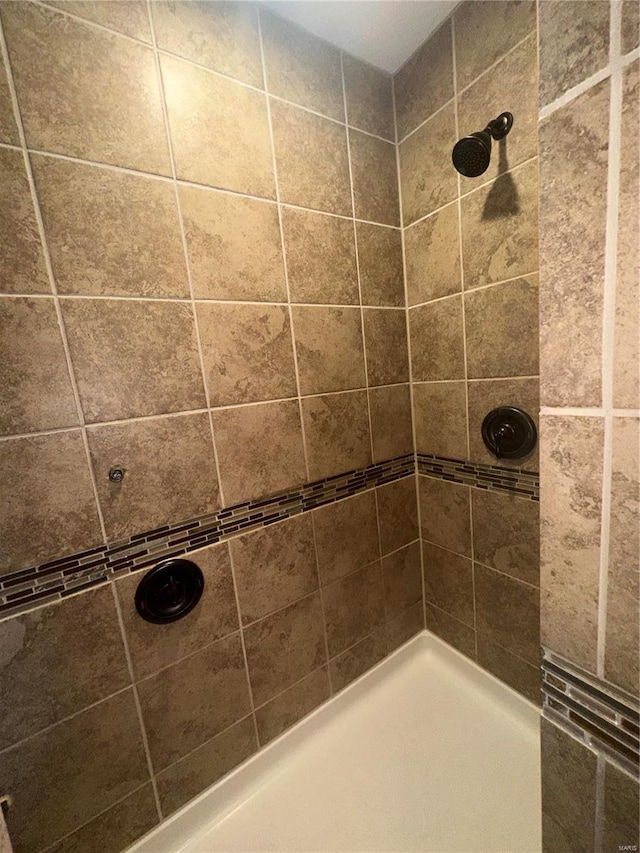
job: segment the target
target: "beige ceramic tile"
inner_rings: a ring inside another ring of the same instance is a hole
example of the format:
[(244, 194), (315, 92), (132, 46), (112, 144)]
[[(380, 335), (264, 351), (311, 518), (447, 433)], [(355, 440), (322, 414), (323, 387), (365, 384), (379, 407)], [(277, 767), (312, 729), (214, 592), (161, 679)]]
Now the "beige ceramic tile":
[(368, 384), (372, 386), (407, 382), (409, 377), (406, 319), (405, 311), (368, 308), (363, 313), (367, 366)]
[(3, 201), (0, 207), (0, 292), (26, 294), (51, 292), (22, 153), (8, 149), (0, 149), (0, 191)]
[(462, 300), (461, 296), (453, 296), (409, 310), (409, 318), (412, 376), (414, 381), (424, 381), (464, 379), (464, 354)]
[(147, 4), (142, 0), (99, 0), (53, 0), (48, 4), (61, 10), (142, 41), (151, 42), (151, 37)]
[(415, 476), (410, 476), (377, 488), (376, 493), (378, 506), (381, 548), (382, 554), (385, 555), (419, 538), (416, 480)]
[(603, 850), (617, 850), (630, 842), (632, 846), (639, 846), (640, 840), (640, 812), (637, 781), (607, 761), (604, 765), (604, 803), (603, 828)]
[(603, 446), (603, 420), (599, 418), (546, 416), (541, 419), (541, 440), (543, 449), (541, 475), (544, 486), (541, 493), (541, 631), (543, 644), (594, 673), (596, 668), (601, 520)]
[(478, 664), (512, 688), (537, 705), (541, 705), (541, 682), (539, 666), (535, 666), (512, 654), (502, 647), (487, 640), (485, 636), (478, 635), (477, 642), (477, 660)]
[(0, 564), (4, 573), (12, 572), (96, 546), (103, 542), (87, 461), (79, 429), (43, 436), (8, 440), (0, 443), (0, 464), (7, 482), (12, 484), (11, 500), (0, 503), (0, 528), (4, 531), (0, 548)]
[(392, 86), (392, 79), (386, 72), (344, 53), (342, 58), (343, 66), (346, 104), (349, 125), (392, 141), (394, 141), (394, 120)]
[(459, 292), (462, 288), (460, 264), (458, 206), (454, 203), (405, 230), (405, 245), (408, 304), (414, 305)]
[(15, 120), (10, 90), (4, 60), (0, 60), (0, 142), (9, 144), (18, 145), (20, 144), (19, 136)]
[(415, 383), (413, 387), (413, 398), (417, 452), (434, 454), (451, 458), (467, 459), (467, 419), (465, 382), (459, 382)]
[(259, 201), (193, 187), (183, 187), (180, 188), (180, 201), (194, 294), (195, 298), (285, 302), (287, 298), (278, 215), (276, 205)]
[(539, 557), (539, 504), (506, 492), (471, 489), (472, 505), (474, 557), (477, 561), (518, 579), (537, 586), (540, 582)]
[(476, 638), (474, 630), (433, 605), (427, 603), (425, 607), (426, 628), (450, 645), (474, 661), (476, 657)]
[(473, 569), (471, 560), (424, 541), (422, 545), (424, 566), (425, 601), (443, 611), (471, 628), (475, 626), (474, 606)]
[(428, 541), (461, 555), (468, 556), (472, 555), (471, 539), (470, 502), (469, 487), (420, 475), (418, 481), (420, 522), (422, 537)]
[(385, 657), (387, 650), (385, 631), (381, 629), (373, 633), (333, 659), (328, 666), (333, 693), (341, 690)]
[(3, 355), (0, 361), (0, 434), (19, 434), (79, 424), (78, 416), (57, 316), (53, 299), (17, 298), (0, 299), (0, 338), (2, 342)]
[(332, 304), (358, 304), (359, 300), (357, 267), (353, 223), (346, 219), (284, 207), (281, 211), (289, 286), (292, 302)]
[(162, 75), (177, 175), (186, 180), (267, 198), (275, 198), (272, 155), (268, 124), (266, 99), (264, 95), (227, 79), (171, 57), (161, 56)]
[(166, 296), (189, 297), (189, 288), (174, 189), (170, 183), (72, 162), (35, 155), (32, 160), (38, 196), (58, 292), (68, 294), (161, 297)]
[(282, 18), (262, 9), (260, 13), (264, 51), (264, 57), (268, 90), (272, 94), (344, 122), (344, 108), (340, 51), (330, 44)]
[(198, 353), (193, 313), (190, 305), (169, 302), (99, 299), (65, 299), (61, 305), (75, 375), (85, 418), (90, 423), (206, 407), (206, 403)]
[(400, 615), (416, 604), (422, 601), (422, 575), (420, 542), (414, 542), (408, 546), (387, 556), (382, 559), (382, 564), (384, 588), (385, 617), (388, 621)]
[(151, 6), (155, 31), (158, 47), (262, 89), (263, 81), (257, 10), (253, 4), (244, 2), (173, 2), (169, 0), (154, 1)]
[(323, 591), (323, 603), (329, 656), (333, 657), (346, 649), (381, 626), (385, 620), (384, 605), (384, 588), (381, 565), (378, 560), (376, 563), (349, 575), (325, 587)]
[(540, 326), (541, 402), (547, 406), (599, 406), (601, 402), (601, 371), (602, 315), (605, 243), (609, 96), (609, 81), (604, 81), (555, 112), (540, 125)]
[(305, 468), (299, 407), (297, 401), (283, 401), (214, 411), (212, 417), (225, 505), (232, 505), (244, 501), (257, 499), (303, 483), (307, 480)]
[(328, 584), (354, 572), (379, 559), (380, 555), (376, 509), (376, 499), (374, 490), (370, 490), (330, 505), (318, 509), (312, 513), (320, 577), (323, 585)]
[(398, 189), (398, 176), (395, 145), (365, 134), (352, 130), (349, 134), (349, 139), (355, 214), (357, 218), (383, 224), (396, 226), (400, 224)]
[(303, 418), (310, 479), (315, 480), (343, 473), (367, 466), (372, 463), (369, 422), (366, 390), (307, 398), (302, 401)]
[[(155, 62), (151, 49), (71, 19), (63, 15), (30, 3), (15, 2), (2, 4), (2, 17), (27, 143), (34, 148), (154, 173), (170, 174), (170, 164)], [(38, 63), (32, 62), (37, 52)]]
[(387, 645), (389, 653), (405, 643), (418, 633), (424, 630), (425, 624), (423, 603), (420, 601), (398, 616), (394, 617), (385, 624), (385, 631), (387, 638)]
[(256, 712), (256, 721), (258, 732), (259, 742), (263, 746), (285, 731), (300, 719), (308, 714), (330, 697), (330, 686), (326, 667), (322, 667), (260, 708)]
[(352, 210), (346, 132), (344, 127), (321, 117), (272, 99), (271, 111), (280, 196), (283, 202), (351, 217)]
[(296, 396), (297, 390), (290, 321), (288, 309), (284, 306), (270, 305), (200, 303), (196, 306), (205, 373), (211, 406), (217, 406)]
[(457, 183), (456, 172), (451, 163), (451, 151), (456, 140), (454, 113), (453, 105), (448, 105), (399, 145), (400, 177), (402, 196), (402, 218), (405, 226), (452, 201), (457, 195)]
[[(99, 499), (108, 539), (113, 540), (211, 512), (219, 507), (219, 491), (208, 414), (203, 413), (179, 417), (150, 419), (96, 427), (88, 430), (88, 440)], [(109, 469), (120, 466), (126, 472), (121, 482), (110, 482)]]
[(623, 54), (629, 53), (640, 44), (640, 8), (635, 0), (623, 0), (622, 7), (622, 18), (621, 49)]
[(361, 313), (360, 308), (294, 307), (292, 311), (300, 390), (301, 394), (315, 394), (359, 388), (366, 386)]
[(369, 399), (373, 448), (373, 461), (377, 463), (413, 452), (413, 439), (410, 386), (406, 385), (383, 386), (369, 389)]
[(404, 307), (405, 302), (402, 251), (402, 239), (400, 230), (358, 222), (356, 226), (360, 283), (363, 304), (396, 307)]
[(394, 76), (394, 84), (398, 134), (398, 138), (402, 139), (454, 96), (452, 41), (452, 22), (448, 20), (419, 48)]

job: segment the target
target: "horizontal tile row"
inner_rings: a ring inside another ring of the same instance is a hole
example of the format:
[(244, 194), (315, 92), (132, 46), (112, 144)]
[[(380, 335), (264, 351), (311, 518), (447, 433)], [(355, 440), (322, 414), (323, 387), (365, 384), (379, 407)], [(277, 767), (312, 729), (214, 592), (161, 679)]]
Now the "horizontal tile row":
[(436, 456), (432, 454), (417, 453), (418, 474), (471, 486), (481, 489), (506, 491), (539, 502), (540, 479), (539, 474), (526, 469), (510, 468)]

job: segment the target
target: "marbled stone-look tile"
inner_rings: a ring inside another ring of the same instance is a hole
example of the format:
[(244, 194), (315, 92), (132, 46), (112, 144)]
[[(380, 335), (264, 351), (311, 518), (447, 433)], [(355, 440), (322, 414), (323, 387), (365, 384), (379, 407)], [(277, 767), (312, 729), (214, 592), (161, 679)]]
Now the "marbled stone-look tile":
[(640, 839), (639, 834), (640, 819), (639, 808), (638, 785), (637, 779), (633, 779), (605, 760), (603, 832), (603, 850), (611, 850), (616, 851), (627, 846), (639, 846)]
[(416, 449), (418, 453), (428, 453), (452, 458), (467, 459), (467, 418), (465, 382), (413, 383), (413, 398), (416, 440)]
[(254, 703), (258, 706), (263, 704), (312, 672), (326, 662), (326, 656), (322, 610), (320, 595), (316, 593), (272, 614), (244, 629), (244, 636), (250, 680)]
[(340, 51), (327, 42), (290, 22), (263, 9), (260, 13), (264, 51), (264, 57), (268, 91), (272, 94), (344, 122), (344, 108)]
[(386, 623), (385, 628), (388, 652), (392, 651), (405, 643), (418, 633), (424, 630), (425, 624), (423, 604), (421, 600), (399, 615), (391, 619)]
[(398, 131), (398, 139), (402, 139), (454, 96), (452, 23), (448, 19), (435, 33), (428, 38), (394, 76), (394, 85)]
[(596, 754), (543, 717), (541, 721), (542, 779), (542, 834), (543, 850), (555, 853), (569, 853), (594, 849), (595, 838), (596, 782)]
[(473, 660), (476, 660), (476, 639), (474, 630), (428, 602), (425, 607), (426, 628), (450, 645)]
[(410, 384), (401, 385), (376, 387), (369, 390), (369, 399), (373, 448), (373, 462), (380, 462), (413, 452), (413, 441)]
[(640, 421), (636, 418), (615, 418), (613, 422), (613, 446), (607, 604), (607, 614), (605, 648), (605, 669), (607, 678), (631, 692), (637, 694), (640, 674), (638, 645), (630, 639), (637, 636), (639, 625), (638, 606), (639, 594), (638, 557), (640, 550), (640, 540), (638, 519), (640, 515)]
[(151, 42), (151, 37), (147, 4), (142, 0), (101, 0), (97, 2), (93, 0), (53, 0), (48, 4), (61, 10), (142, 41)]
[(640, 8), (635, 0), (623, 0), (622, 7), (621, 49), (623, 55), (629, 53), (640, 44)]
[(79, 596), (0, 622), (0, 641), (3, 651), (0, 667), (0, 707), (3, 719), (0, 748), (5, 748), (126, 687), (130, 681), (111, 588), (103, 587)]
[(141, 619), (136, 609), (134, 599), (136, 590), (141, 578), (140, 572), (125, 577), (116, 582), (116, 587), (135, 678), (141, 678), (175, 662), (215, 640), (220, 639), (238, 629), (238, 620), (230, 561), (227, 544), (221, 543), (191, 553), (186, 557), (196, 563), (202, 571), (205, 583), (202, 597), (196, 608), (179, 620), (169, 624), (155, 624)]
[(211, 407), (296, 396), (297, 392), (292, 336), (287, 306), (274, 305), (199, 303), (196, 308), (205, 374)]
[(457, 7), (455, 11), (455, 38), (457, 85), (459, 90), (468, 85), (480, 74), (492, 65), (504, 54), (520, 42), (536, 28), (536, 3), (531, 0), (508, 0), (496, 3), (487, 3), (482, 0), (468, 0)]
[(305, 468), (299, 406), (297, 401), (284, 401), (213, 411), (212, 417), (225, 505), (231, 505), (265, 496), (305, 482), (307, 478)]
[(538, 340), (538, 275), (532, 275), (464, 294), (467, 367), (469, 379), (482, 378), (537, 375), (539, 367)]
[(5, 298), (0, 301), (0, 338), (2, 342), (3, 355), (0, 361), (0, 434), (20, 434), (75, 425), (79, 422), (64, 349), (53, 299), (17, 298)]
[(100, 299), (65, 299), (61, 307), (81, 403), (86, 421), (91, 423), (203, 408), (206, 404), (192, 308), (188, 303)]
[(420, 475), (418, 481), (420, 522), (422, 538), (463, 556), (471, 556), (471, 532), (469, 487)]
[(451, 163), (451, 151), (456, 140), (453, 104), (444, 108), (399, 145), (400, 179), (402, 194), (402, 218), (405, 226), (452, 201), (456, 197), (457, 189), (456, 172)]
[(211, 644), (182, 660), (139, 682), (138, 691), (152, 762), (156, 772), (165, 768), (248, 714), (251, 709), (240, 636), (236, 633)]
[(464, 352), (462, 298), (458, 295), (413, 308), (409, 312), (409, 321), (412, 374), (414, 382), (464, 379)]
[(306, 446), (309, 468), (309, 476), (312, 481), (368, 466), (372, 461), (369, 421), (366, 390), (334, 394), (304, 399), (302, 403)]
[(406, 314), (404, 310), (395, 310), (367, 308), (363, 311), (364, 332), (366, 345), (367, 376), (369, 386), (408, 382), (409, 376)]
[(346, 131), (344, 127), (321, 117), (281, 102), (271, 99), (271, 112), (280, 197), (283, 202), (351, 217), (352, 209)]
[(414, 542), (406, 547), (387, 556), (382, 559), (385, 617), (387, 621), (398, 616), (422, 600), (422, 581), (421, 550), (419, 542)]
[(576, 0), (541, 0), (539, 7), (540, 53), (540, 105), (544, 106), (553, 102), (565, 92), (593, 75), (607, 65), (609, 54), (609, 33), (610, 3), (605, 0), (591, 0), (587, 4)]
[(609, 80), (595, 86), (540, 123), (540, 331), (541, 401), (544, 406), (599, 406), (601, 402), (601, 361), (608, 150)]
[(495, 181), (461, 198), (462, 247), (465, 290), (514, 278), (534, 272), (538, 266), (538, 163), (534, 160), (500, 176)]
[(386, 638), (384, 629), (380, 629), (357, 643), (349, 649), (336, 657), (329, 664), (329, 673), (333, 692), (335, 693), (341, 690), (385, 657), (387, 652)]
[(422, 542), (425, 601), (472, 628), (475, 626), (474, 606), (473, 569), (471, 560), (427, 542)]
[(474, 84), (460, 95), (458, 103), (458, 124), (461, 137), (483, 129), (486, 125), (490, 115), (493, 119), (506, 110), (514, 115), (514, 128), (504, 140), (492, 143), (492, 157), (489, 166), (480, 179), (461, 176), (461, 193), (472, 191), (479, 180), (487, 181), (537, 155), (538, 91), (537, 42), (535, 30), (526, 40), (489, 70)]
[(253, 716), (248, 716), (204, 744), (157, 775), (156, 780), (161, 807), (165, 816), (171, 814), (251, 756), (257, 749), (257, 743)]
[(537, 502), (524, 499), (505, 492), (471, 489), (472, 505), (474, 556), (477, 561), (527, 583), (538, 586), (540, 582), (539, 557), (539, 506)]
[(640, 219), (640, 191), (637, 178), (640, 168), (640, 155), (637, 142), (638, 128), (640, 121), (640, 97), (639, 62), (635, 61), (624, 70), (621, 139), (621, 162), (619, 194), (618, 236), (614, 348), (613, 403), (616, 408), (636, 408), (640, 407), (640, 282), (640, 252), (637, 223)]
[(3, 782), (14, 798), (10, 823), (12, 838), (16, 850), (42, 850), (78, 828), (150, 780), (133, 693), (130, 688), (26, 740), (2, 753)]
[(181, 186), (179, 190), (181, 207), (194, 294), (195, 298), (284, 302), (287, 298), (277, 207), (273, 204), (198, 188)]
[(359, 304), (357, 267), (353, 223), (346, 219), (284, 207), (281, 211), (288, 278), (292, 302), (332, 304)]
[(502, 467), (520, 468), (532, 471), (539, 471), (539, 439), (534, 449), (528, 456), (518, 459), (497, 459), (486, 447), (482, 439), (481, 427), (485, 416), (493, 409), (505, 405), (521, 408), (531, 416), (538, 428), (539, 416), (539, 383), (537, 378), (514, 378), (501, 380), (469, 381), (467, 385), (470, 452), (470, 458), (475, 461), (490, 464), (498, 464)]
[(315, 394), (359, 388), (366, 386), (361, 311), (356, 307), (299, 307), (295, 306), (292, 313), (298, 372), (301, 394)]
[(383, 556), (419, 538), (418, 514), (416, 480), (415, 476), (410, 476), (388, 484), (375, 489), (378, 505), (381, 549)]
[(9, 144), (18, 145), (20, 144), (19, 136), (13, 110), (13, 107), (4, 60), (0, 60), (0, 142)]
[(267, 198), (275, 198), (272, 154), (265, 96), (261, 93), (182, 61), (164, 55), (160, 57), (164, 89), (176, 168), (178, 178)]
[[(170, 163), (155, 62), (151, 49), (75, 21), (63, 15), (30, 3), (15, 2), (2, 4), (2, 17), (27, 143), (33, 148), (160, 174), (170, 174)], [(32, 62), (37, 52), (38, 63)]]
[(477, 641), (477, 660), (478, 664), (535, 704), (540, 706), (541, 700), (541, 682), (539, 665), (533, 665), (514, 655), (502, 647), (493, 643), (483, 635), (478, 634)]
[(401, 231), (399, 230), (358, 222), (356, 226), (361, 293), (363, 305), (397, 307), (404, 307), (405, 302)]
[(376, 497), (373, 489), (334, 504), (319, 508), (312, 513), (320, 576), (323, 586), (354, 572), (379, 559), (380, 555), (376, 510)]
[(0, 528), (3, 532), (0, 548), (0, 573), (8, 573), (101, 544), (102, 538), (87, 460), (80, 431), (74, 430), (49, 435), (8, 440), (0, 443), (0, 466), (6, 483), (11, 483), (11, 489), (0, 504)]
[(32, 154), (32, 165), (58, 292), (65, 294), (162, 297), (190, 297), (189, 288), (174, 189), (169, 182)]
[(348, 124), (352, 126), (384, 138), (393, 142), (395, 137), (392, 86), (392, 79), (390, 75), (371, 65), (344, 53), (342, 57)]
[(259, 88), (263, 88), (263, 80), (257, 10), (252, 4), (240, 2), (173, 2), (169, 0), (162, 0), (151, 5), (154, 26), (158, 47)]
[(332, 583), (323, 589), (323, 603), (329, 656), (333, 657), (346, 649), (381, 626), (385, 621), (384, 600), (384, 586), (381, 565), (379, 560), (373, 564)]
[(292, 726), (299, 720), (308, 714), (330, 697), (330, 686), (326, 667), (321, 667), (313, 673), (288, 689), (260, 708), (256, 710), (256, 722), (258, 730), (258, 736), (262, 747)]
[(408, 305), (415, 305), (458, 292), (462, 289), (460, 262), (458, 247), (459, 234), (458, 209), (456, 202), (405, 230), (405, 246)]
[[(112, 541), (161, 526), (169, 522), (176, 522), (212, 512), (221, 506), (208, 413), (177, 417), (148, 419), (95, 427), (88, 430), (87, 435), (98, 495), (108, 539)], [(111, 482), (108, 475), (112, 467), (121, 467), (126, 472), (121, 482)]]
[(541, 494), (541, 631), (543, 644), (589, 670), (595, 673), (597, 637), (604, 427), (602, 418), (544, 416), (541, 420), (541, 442), (543, 447), (541, 477), (544, 484)]
[(22, 153), (18, 151), (7, 149), (0, 149), (0, 191), (3, 201), (0, 207), (0, 292), (26, 294), (51, 292)]
[(233, 539), (230, 543), (234, 574), (242, 623), (248, 624), (292, 603), (315, 591), (319, 586), (312, 522), (310, 515), (304, 514)]
[(352, 130), (349, 134), (349, 139), (355, 212), (357, 218), (388, 225), (398, 226), (400, 222), (398, 187), (398, 176), (395, 145), (365, 134)]

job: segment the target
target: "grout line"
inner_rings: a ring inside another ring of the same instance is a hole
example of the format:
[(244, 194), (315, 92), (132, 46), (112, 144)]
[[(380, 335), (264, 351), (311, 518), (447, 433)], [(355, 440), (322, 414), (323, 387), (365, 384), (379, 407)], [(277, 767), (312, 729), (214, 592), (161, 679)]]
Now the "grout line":
[(542, 406), (540, 409), (540, 415), (557, 416), (598, 417), (603, 417), (611, 416), (617, 418), (636, 418), (640, 417), (640, 409), (623, 409), (603, 407), (554, 407)]
[[(603, 849), (604, 833), (605, 811), (605, 783), (606, 763), (604, 754), (598, 749), (596, 756), (595, 802), (594, 821), (594, 849), (595, 853), (604, 853)], [(611, 3), (612, 7), (617, 4)]]
[(572, 101), (579, 97), (598, 84), (609, 77), (611, 73), (611, 68), (609, 64), (607, 66), (580, 83), (566, 91), (557, 99), (550, 104), (543, 107), (539, 110), (539, 122), (543, 121), (558, 110), (566, 106)]
[(323, 590), (323, 586), (320, 576), (320, 563), (315, 526), (315, 514), (312, 510), (311, 515), (311, 523), (316, 571), (316, 575), (318, 586), (318, 592), (320, 601), (326, 664), (327, 668), (327, 674), (329, 685), (330, 695), (334, 695), (334, 691), (329, 664), (329, 649), (328, 642), (327, 621)]

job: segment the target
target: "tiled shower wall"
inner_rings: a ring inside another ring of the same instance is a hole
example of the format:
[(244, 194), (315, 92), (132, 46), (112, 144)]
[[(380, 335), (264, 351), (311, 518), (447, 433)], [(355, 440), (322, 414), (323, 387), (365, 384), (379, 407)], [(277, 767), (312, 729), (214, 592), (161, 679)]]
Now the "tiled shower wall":
[[(394, 76), (410, 337), (410, 358), (416, 451), (420, 454), (487, 465), (498, 463), (481, 442), (483, 416), (499, 405), (519, 406), (538, 419), (538, 174), (537, 151), (537, 39), (535, 2), (469, 2), (460, 4), (453, 15)], [(428, 475), (418, 478), (423, 548), (427, 627), (534, 701), (539, 702), (539, 604), (538, 503), (527, 494), (453, 482), (434, 474), (432, 464)], [(450, 160), (456, 139), (479, 130), (504, 110), (514, 113), (513, 129), (503, 142), (494, 143), (490, 168), (474, 180), (458, 175)], [(500, 461), (500, 466), (537, 472), (538, 450), (524, 460)]]
[[(626, 701), (631, 708), (637, 702), (639, 675), (638, 613), (639, 517), (639, 300), (638, 231), (639, 111), (639, 7), (636, 2), (540, 3), (540, 195), (541, 285), (541, 464), (543, 483), (541, 500), (542, 644), (582, 670), (605, 695)], [(638, 848), (637, 756), (622, 747), (620, 730), (607, 738), (575, 714), (560, 693), (555, 702), (547, 700), (543, 722), (543, 831), (545, 851), (612, 851)]]

